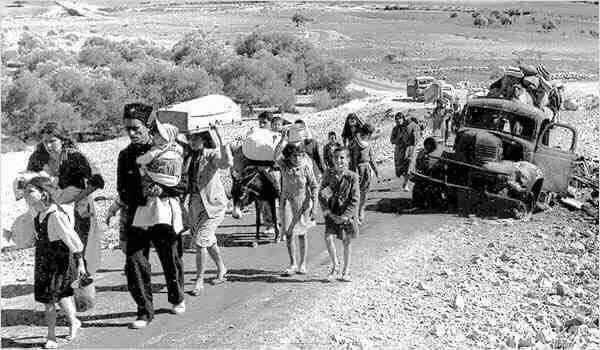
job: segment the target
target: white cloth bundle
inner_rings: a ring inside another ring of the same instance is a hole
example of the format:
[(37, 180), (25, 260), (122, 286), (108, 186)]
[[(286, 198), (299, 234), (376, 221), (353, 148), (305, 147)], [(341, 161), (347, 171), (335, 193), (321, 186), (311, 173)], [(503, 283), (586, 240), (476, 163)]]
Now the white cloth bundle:
[(275, 133), (267, 129), (255, 128), (249, 134), (242, 144), (242, 152), (247, 159), (258, 161), (272, 161), (274, 158), (274, 154), (276, 146), (276, 140), (278, 140), (278, 135)]

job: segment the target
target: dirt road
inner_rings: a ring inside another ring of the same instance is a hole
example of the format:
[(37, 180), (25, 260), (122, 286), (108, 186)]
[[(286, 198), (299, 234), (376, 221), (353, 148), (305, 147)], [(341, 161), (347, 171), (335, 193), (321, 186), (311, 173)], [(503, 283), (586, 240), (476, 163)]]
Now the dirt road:
[[(97, 307), (93, 310), (80, 315), (85, 324), (81, 337), (64, 347), (138, 348), (143, 347), (185, 347), (233, 345), (240, 346), (250, 341), (243, 331), (261, 318), (261, 331), (268, 333), (270, 328), (279, 328), (289, 320), (285, 315), (285, 300), (296, 295), (322, 288), (337, 288), (338, 284), (324, 283), (324, 271), (327, 260), (322, 233), (323, 229), (322, 222), (309, 234), (309, 274), (305, 276), (281, 277), (281, 271), (289, 264), (284, 244), (262, 244), (256, 248), (248, 247), (254, 228), (252, 224), (253, 215), (246, 215), (241, 222), (228, 218), (220, 231), (224, 257), (230, 272), (228, 283), (217, 286), (206, 285), (205, 295), (198, 297), (186, 296), (188, 311), (182, 316), (169, 315), (163, 277), (155, 254), (151, 253), (154, 280), (156, 317), (147, 329), (139, 330), (130, 330), (127, 325), (135, 318), (135, 306), (127, 290), (125, 277), (122, 273), (124, 258), (119, 250), (104, 251), (103, 278), (98, 281)], [(33, 347), (41, 345), (45, 333), (42, 306), (33, 302), (32, 285), (20, 285), (11, 291), (11, 286), (3, 286), (2, 333), (2, 347)], [(370, 251), (383, 250), (389, 241), (409, 239), (411, 235), (438, 226), (449, 219), (443, 214), (429, 214), (422, 216), (402, 217), (392, 214), (369, 212), (369, 222), (364, 227), (362, 236), (356, 240), (354, 255), (365, 255), (364, 248)], [(385, 181), (375, 187), (371, 194), (371, 205), (383, 198), (398, 197), (407, 199), (408, 193), (395, 192), (394, 181)], [(195, 273), (194, 254), (191, 250), (184, 253), (186, 292), (193, 288)], [(57, 334), (66, 334), (67, 328), (64, 322)], [(362, 242), (367, 240), (371, 243), (363, 246)], [(7, 290), (15, 297), (9, 297)], [(214, 270), (209, 270), (209, 278)], [(235, 344), (229, 341), (236, 339)]]

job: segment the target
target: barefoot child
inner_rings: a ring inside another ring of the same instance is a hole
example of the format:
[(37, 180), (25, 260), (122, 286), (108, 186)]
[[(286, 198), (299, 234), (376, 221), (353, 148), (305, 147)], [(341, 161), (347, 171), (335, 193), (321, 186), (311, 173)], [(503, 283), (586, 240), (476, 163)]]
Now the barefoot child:
[(359, 178), (357, 174), (348, 170), (349, 154), (347, 148), (339, 148), (334, 151), (333, 162), (335, 166), (327, 171), (322, 181), (319, 192), (319, 200), (325, 219), (325, 241), (332, 265), (328, 278), (331, 281), (338, 277), (340, 270), (334, 242), (334, 236), (343, 241), (344, 249), (344, 263), (340, 280), (347, 282), (351, 281), (349, 270), (351, 258), (351, 239), (356, 238), (359, 233), (357, 218), (357, 209), (360, 199)]
[(71, 328), (67, 340), (74, 340), (81, 325), (75, 314), (76, 310), (73, 297), (74, 293), (71, 284), (86, 274), (84, 262), (82, 257), (83, 245), (74, 228), (73, 220), (61, 206), (55, 202), (53, 196), (56, 192), (57, 188), (48, 177), (35, 177), (28, 181), (25, 190), (25, 198), (30, 207), (34, 208), (39, 213), (34, 220), (36, 235), (35, 266), (34, 271), (34, 298), (45, 305), (45, 315), (48, 328), (47, 341), (43, 348), (54, 349), (58, 347), (55, 331), (56, 323), (56, 303), (59, 303), (66, 315)]
[[(280, 157), (281, 142), (275, 154), (276, 162), (280, 169), (282, 189), (280, 200), (283, 233), (286, 237), (287, 247), (290, 259), (290, 266), (285, 271), (285, 275), (300, 274), (306, 274), (307, 246), (307, 230), (315, 225), (312, 214), (316, 204), (317, 184), (311, 162), (298, 144), (288, 143), (281, 152), (282, 156)], [(296, 245), (294, 236), (298, 237), (300, 252), (300, 260), (298, 265), (296, 259)]]

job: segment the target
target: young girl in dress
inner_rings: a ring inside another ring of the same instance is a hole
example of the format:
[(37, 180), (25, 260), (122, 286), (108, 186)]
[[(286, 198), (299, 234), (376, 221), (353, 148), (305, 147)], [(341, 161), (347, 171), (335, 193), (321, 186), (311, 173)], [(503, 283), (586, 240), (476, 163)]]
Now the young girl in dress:
[[(290, 259), (290, 267), (285, 271), (285, 275), (291, 275), (295, 273), (302, 274), (307, 274), (306, 262), (307, 258), (307, 230), (315, 225), (313, 211), (315, 207), (318, 187), (312, 167), (312, 163), (303, 151), (300, 145), (293, 143), (289, 143), (282, 148), (285, 136), (282, 140), (276, 149), (275, 160), (281, 172), (281, 189), (280, 206), (283, 232), (286, 237), (287, 247)], [(293, 236), (298, 237), (300, 253), (299, 266), (296, 260), (296, 244)]]
[[(349, 153), (347, 148), (337, 148), (333, 153), (333, 167), (328, 169), (323, 178), (319, 192), (319, 200), (325, 221), (325, 242), (332, 263), (332, 267), (327, 279), (331, 281), (338, 277), (342, 281), (350, 282), (351, 239), (356, 238), (359, 233), (357, 217), (357, 207), (360, 199), (359, 178), (357, 174), (348, 170)], [(343, 241), (344, 249), (344, 263), (341, 276), (339, 276), (340, 269), (334, 242), (334, 236)]]
[(378, 170), (374, 160), (372, 147), (370, 142), (373, 131), (373, 127), (369, 124), (364, 124), (358, 131), (353, 141), (350, 146), (350, 170), (357, 173), (359, 176), (360, 188), (360, 201), (358, 209), (358, 216), (359, 224), (363, 222), (365, 218), (364, 207), (366, 202), (366, 198), (370, 188), (373, 174), (377, 177), (379, 177)]
[(43, 348), (54, 349), (58, 347), (55, 331), (56, 323), (56, 303), (59, 303), (62, 309), (66, 314), (70, 325), (68, 340), (74, 339), (82, 325), (75, 315), (76, 311), (73, 297), (74, 293), (72, 283), (86, 274), (85, 266), (82, 255), (83, 245), (78, 235), (74, 229), (74, 219), (54, 200), (53, 195), (57, 193), (57, 188), (48, 177), (35, 177), (28, 181), (25, 190), (25, 198), (29, 206), (37, 211), (38, 215), (34, 220), (36, 235), (35, 266), (34, 271), (34, 300), (45, 304), (45, 315), (48, 328), (47, 341)]

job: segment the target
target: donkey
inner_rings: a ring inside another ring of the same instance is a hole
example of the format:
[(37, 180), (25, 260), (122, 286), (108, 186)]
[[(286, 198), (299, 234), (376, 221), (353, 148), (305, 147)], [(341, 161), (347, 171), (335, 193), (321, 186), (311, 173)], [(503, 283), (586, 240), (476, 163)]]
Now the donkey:
[(260, 228), (262, 224), (262, 220), (261, 209), (259, 205), (260, 201), (264, 201), (268, 204), (273, 222), (275, 233), (274, 241), (278, 242), (280, 235), (277, 217), (276, 201), (280, 194), (278, 182), (269, 170), (273, 167), (273, 162), (257, 162), (251, 161), (244, 157), (240, 147), (232, 149), (234, 161), (234, 165), (231, 170), (233, 182), (232, 186), (231, 195), (234, 207), (232, 211), (232, 217), (237, 218), (241, 218), (241, 210), (254, 202), (256, 211), (256, 245), (260, 238)]

